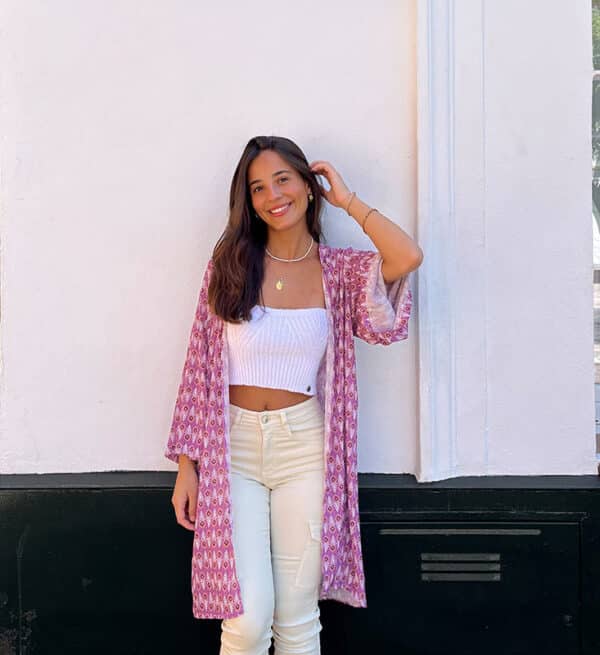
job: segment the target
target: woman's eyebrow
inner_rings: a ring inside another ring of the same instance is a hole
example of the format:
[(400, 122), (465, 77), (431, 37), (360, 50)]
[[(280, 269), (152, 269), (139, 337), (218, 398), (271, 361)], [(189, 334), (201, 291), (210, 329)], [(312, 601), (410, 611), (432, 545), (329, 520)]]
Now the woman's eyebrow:
[[(274, 173), (273, 173), (272, 177), (276, 177), (275, 176), (285, 172), (289, 173), (292, 172), (287, 169), (283, 169)], [(257, 182), (259, 182), (262, 180), (257, 179), (250, 182), (249, 181), (249, 186)]]

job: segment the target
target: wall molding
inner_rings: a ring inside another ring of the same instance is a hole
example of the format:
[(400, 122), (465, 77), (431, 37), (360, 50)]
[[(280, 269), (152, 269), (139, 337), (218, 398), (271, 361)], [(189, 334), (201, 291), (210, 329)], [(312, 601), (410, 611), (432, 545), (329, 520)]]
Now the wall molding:
[(418, 482), (434, 481), (457, 476), (488, 474), (487, 383), (487, 275), (485, 204), (485, 20), (483, 0), (424, 0), (417, 3), (418, 237), (425, 254), (418, 278), (419, 355), (418, 359), (420, 408)]

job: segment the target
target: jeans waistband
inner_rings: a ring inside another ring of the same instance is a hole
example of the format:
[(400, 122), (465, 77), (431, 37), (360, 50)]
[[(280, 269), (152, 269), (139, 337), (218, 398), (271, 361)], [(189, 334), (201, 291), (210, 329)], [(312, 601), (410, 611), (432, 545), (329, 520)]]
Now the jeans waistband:
[(297, 419), (310, 412), (317, 411), (322, 412), (321, 406), (316, 395), (312, 395), (309, 399), (281, 409), (257, 411), (248, 409), (229, 403), (229, 408), (232, 421), (232, 425), (237, 424), (243, 419), (249, 419), (258, 422), (263, 422), (266, 420), (278, 420), (283, 425), (290, 422), (292, 423)]

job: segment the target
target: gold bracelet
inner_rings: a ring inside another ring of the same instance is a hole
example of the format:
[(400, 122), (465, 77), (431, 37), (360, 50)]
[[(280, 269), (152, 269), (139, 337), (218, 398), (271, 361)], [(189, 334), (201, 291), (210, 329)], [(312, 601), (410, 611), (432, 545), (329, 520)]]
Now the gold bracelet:
[(355, 192), (350, 193), (351, 197), (346, 209), (346, 212), (349, 213), (349, 209), (350, 205), (356, 194)]
[(371, 208), (367, 213), (364, 219), (363, 218), (362, 228), (364, 233), (366, 234), (365, 228), (365, 224), (370, 214), (374, 211), (379, 211), (375, 208)]

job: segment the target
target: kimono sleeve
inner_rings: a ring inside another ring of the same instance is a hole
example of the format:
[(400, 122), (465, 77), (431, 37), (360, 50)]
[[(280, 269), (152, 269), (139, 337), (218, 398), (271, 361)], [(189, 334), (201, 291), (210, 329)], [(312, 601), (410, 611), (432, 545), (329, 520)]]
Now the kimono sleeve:
[(208, 289), (212, 267), (212, 258), (208, 263), (204, 273), (191, 330), (181, 379), (177, 394), (168, 441), (164, 453), (165, 457), (175, 462), (179, 462), (179, 455), (184, 454), (194, 460), (198, 460), (200, 456), (199, 430), (202, 413), (204, 389), (204, 376), (207, 346), (208, 312)]
[(344, 272), (347, 288), (350, 294), (351, 314), (353, 335), (370, 344), (386, 345), (408, 338), (408, 326), (412, 305), (412, 293), (410, 288), (412, 272), (390, 283), (385, 282), (382, 273), (383, 259), (378, 251), (356, 250), (351, 247), (344, 249)]

